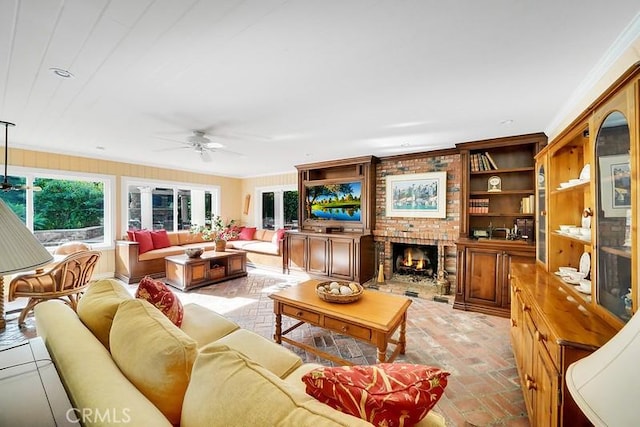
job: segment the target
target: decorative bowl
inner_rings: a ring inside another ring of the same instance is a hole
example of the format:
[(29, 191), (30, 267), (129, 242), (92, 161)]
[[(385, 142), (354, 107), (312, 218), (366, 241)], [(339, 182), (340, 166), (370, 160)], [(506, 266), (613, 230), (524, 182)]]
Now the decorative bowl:
[(200, 257), (203, 253), (205, 248), (199, 247), (196, 248), (189, 248), (185, 249), (185, 254), (190, 258), (196, 258)]
[(566, 275), (573, 272), (577, 272), (577, 268), (571, 267), (565, 266), (567, 267), (559, 267), (559, 272)]
[[(322, 300), (333, 303), (349, 303), (357, 301), (362, 297), (364, 289), (361, 285), (355, 282), (341, 281), (325, 281), (327, 282), (322, 282), (316, 285), (316, 293)], [(341, 290), (346, 293), (332, 293), (331, 288), (335, 288), (337, 285), (338, 292)], [(349, 289), (350, 294), (345, 292), (347, 292), (344, 288)]]

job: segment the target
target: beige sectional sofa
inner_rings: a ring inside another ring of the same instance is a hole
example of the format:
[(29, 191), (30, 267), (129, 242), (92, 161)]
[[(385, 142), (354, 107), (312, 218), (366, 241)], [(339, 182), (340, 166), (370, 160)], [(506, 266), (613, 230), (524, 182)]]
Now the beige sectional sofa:
[[(38, 305), (35, 310), (37, 330), (46, 344), (77, 415), (81, 417), (82, 424), (89, 426), (133, 425), (198, 427), (233, 426), (372, 426), (368, 422), (333, 409), (306, 394), (301, 376), (320, 365), (303, 363), (299, 357), (285, 348), (250, 331), (242, 329), (232, 321), (196, 304), (185, 305), (182, 324), (179, 329), (162, 313), (146, 301), (132, 298), (128, 291), (116, 280), (108, 279), (93, 283), (80, 301), (77, 314), (67, 306), (57, 301), (50, 301)], [(445, 424), (440, 415), (432, 411), (417, 425), (422, 426), (440, 426)]]
[[(165, 276), (165, 264), (164, 260), (166, 256), (183, 254), (186, 248), (195, 247), (203, 247), (207, 250), (215, 250), (215, 243), (211, 241), (204, 241), (200, 235), (191, 233), (187, 231), (179, 231), (175, 232), (167, 232), (171, 246), (140, 253), (140, 247), (139, 243), (127, 240), (116, 240), (115, 245), (115, 277), (127, 283), (136, 283), (146, 276), (157, 278)], [(241, 249), (247, 252), (247, 262), (255, 266), (262, 266), (270, 268), (276, 268), (282, 271), (283, 239), (275, 240), (276, 231), (257, 229), (252, 240), (242, 240), (228, 241), (226, 247), (234, 249)]]

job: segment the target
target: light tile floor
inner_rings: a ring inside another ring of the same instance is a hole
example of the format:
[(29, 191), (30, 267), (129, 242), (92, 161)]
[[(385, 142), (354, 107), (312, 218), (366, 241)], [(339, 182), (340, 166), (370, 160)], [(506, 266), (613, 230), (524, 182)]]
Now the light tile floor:
[[(452, 297), (448, 296), (448, 302), (433, 302), (434, 290), (411, 287), (397, 283), (379, 284), (379, 291), (403, 294), (409, 289), (412, 301), (408, 312), (407, 353), (398, 357), (398, 361), (439, 366), (451, 372), (448, 387), (435, 409), (446, 417), (448, 426), (529, 426), (510, 343), (508, 319), (451, 309)], [(176, 291), (184, 303), (195, 302), (228, 316), (242, 326), (272, 340), (274, 330), (273, 302), (268, 297), (269, 293), (299, 283), (302, 278), (282, 275), (251, 268), (248, 276), (186, 292)], [(305, 325), (292, 332), (294, 338), (355, 363), (375, 363), (376, 351), (374, 347), (342, 335)], [(33, 315), (29, 316), (25, 327), (17, 327), (17, 312), (7, 315), (7, 328), (0, 333), (0, 347), (37, 335)], [(284, 344), (300, 355), (304, 360), (325, 364), (330, 363), (300, 349)], [(132, 293), (136, 286), (129, 286)]]

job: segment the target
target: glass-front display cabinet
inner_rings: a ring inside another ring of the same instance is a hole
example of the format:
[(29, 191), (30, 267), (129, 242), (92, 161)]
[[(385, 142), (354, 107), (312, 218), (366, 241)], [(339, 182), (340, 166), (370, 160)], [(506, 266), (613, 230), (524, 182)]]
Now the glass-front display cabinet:
[(536, 223), (536, 258), (538, 262), (544, 266), (547, 262), (547, 190), (546, 185), (547, 181), (546, 177), (547, 163), (546, 165), (547, 155), (547, 148), (545, 147), (536, 157), (536, 184), (535, 201)]
[(634, 267), (634, 235), (633, 212), (637, 212), (634, 198), (637, 193), (637, 182), (633, 177), (637, 172), (637, 167), (632, 167), (632, 159), (637, 157), (637, 148), (631, 142), (631, 132), (630, 125), (635, 117), (629, 115), (636, 111), (630, 106), (635, 98), (636, 91), (628, 87), (594, 114), (594, 124), (597, 128), (594, 153), (595, 223), (597, 234), (595, 273), (595, 289), (597, 305), (610, 315), (623, 322), (628, 322), (634, 311), (634, 284), (637, 279)]

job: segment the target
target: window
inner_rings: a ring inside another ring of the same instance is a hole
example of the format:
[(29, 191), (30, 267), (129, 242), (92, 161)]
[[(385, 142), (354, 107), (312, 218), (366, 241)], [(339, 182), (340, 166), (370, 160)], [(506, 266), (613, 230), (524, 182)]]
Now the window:
[(204, 188), (191, 184), (181, 184), (166, 182), (153, 182), (128, 178), (123, 178), (123, 183), (127, 199), (126, 204), (126, 226), (128, 230), (147, 229), (165, 229), (169, 231), (190, 229), (191, 225), (203, 225), (210, 221), (212, 213), (219, 212), (219, 187)]
[(256, 188), (256, 199), (260, 202), (256, 210), (257, 222), (255, 223), (260, 224), (261, 228), (273, 230), (281, 228), (294, 229), (298, 229), (298, 191), (292, 187), (282, 187)]
[(88, 174), (77, 176), (69, 173), (59, 174), (49, 172), (25, 170), (9, 177), (9, 182), (17, 184), (27, 184), (35, 190), (14, 190), (0, 193), (0, 196), (34, 234), (37, 239), (45, 246), (50, 247), (69, 241), (83, 241), (98, 249), (112, 246), (114, 236), (110, 198), (113, 178)]

